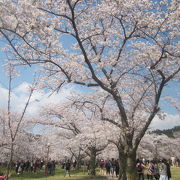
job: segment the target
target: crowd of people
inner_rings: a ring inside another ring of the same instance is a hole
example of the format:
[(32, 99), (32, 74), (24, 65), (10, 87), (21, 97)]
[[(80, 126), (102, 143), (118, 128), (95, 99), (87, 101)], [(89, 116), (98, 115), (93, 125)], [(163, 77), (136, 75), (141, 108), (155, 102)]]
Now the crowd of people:
[[(170, 166), (173, 166), (173, 164), (171, 160), (161, 159), (163, 160), (159, 161), (151, 160), (151, 161), (143, 159), (142, 160), (138, 159), (137, 160), (136, 165), (136, 169), (138, 177), (139, 180), (144, 180), (146, 175), (148, 180), (170, 180), (171, 176), (171, 173)], [(101, 160), (99, 161), (100, 173), (103, 175), (105, 175), (114, 177), (118, 177), (120, 172), (120, 169), (118, 161), (112, 158), (111, 160)]]
[[(120, 169), (118, 160), (113, 158), (110, 160), (101, 160), (99, 161), (100, 173), (103, 175), (111, 175), (113, 178), (114, 176), (118, 177)], [(104, 171), (105, 168), (105, 173)]]
[(50, 161), (46, 162), (43, 160), (38, 159), (36, 160), (29, 162), (31, 161), (17, 161), (15, 164), (15, 170), (17, 175), (18, 173), (18, 175), (23, 173), (24, 172), (30, 172), (35, 173), (40, 170), (42, 170), (43, 166), (45, 166), (46, 170), (46, 174), (49, 175), (53, 175), (51, 176), (55, 175), (55, 169), (56, 163), (53, 159), (53, 161), (49, 160)]
[[(137, 158), (136, 167), (137, 175), (139, 180), (144, 180), (146, 174), (148, 180), (169, 180), (171, 177), (171, 173), (170, 166), (174, 166), (172, 160), (167, 161), (165, 158), (160, 161), (151, 160), (151, 161), (143, 159), (142, 160), (138, 159)], [(39, 170), (43, 169), (44, 166), (46, 174), (47, 175), (55, 175), (55, 171), (57, 162), (49, 160), (48, 162), (43, 160), (38, 159), (34, 161), (17, 161), (15, 164), (15, 171), (18, 175), (23, 173), (24, 172), (30, 172), (35, 173)], [(117, 159), (111, 158), (113, 159), (104, 160), (102, 159), (97, 161), (96, 167), (99, 167), (100, 171), (100, 174), (108, 176), (117, 177), (120, 175), (120, 171), (119, 160)], [(58, 162), (58, 164), (60, 164), (62, 169), (64, 169), (64, 177), (68, 175), (69, 177), (71, 173), (70, 172), (71, 168), (75, 169), (77, 164), (77, 162), (76, 161), (72, 162), (70, 160), (66, 160), (62, 162)], [(6, 176), (2, 174), (0, 174), (0, 180), (5, 180)], [(87, 166), (87, 172), (89, 169), (88, 162), (82, 164)]]
[(22, 174), (24, 171), (29, 172), (29, 171), (32, 172), (37, 173), (35, 172), (39, 169), (43, 169), (42, 168), (44, 164), (44, 161), (39, 159), (32, 161), (27, 160), (29, 161), (17, 161), (15, 164), (15, 168), (16, 174)]
[(144, 180), (144, 172), (146, 169), (147, 175), (147, 179), (150, 180), (154, 180), (152, 179), (159, 180), (169, 180), (171, 178), (170, 161), (169, 163), (166, 159), (162, 159), (162, 161), (156, 161), (152, 160), (150, 161), (140, 160), (138, 159), (136, 164), (137, 172), (139, 180)]

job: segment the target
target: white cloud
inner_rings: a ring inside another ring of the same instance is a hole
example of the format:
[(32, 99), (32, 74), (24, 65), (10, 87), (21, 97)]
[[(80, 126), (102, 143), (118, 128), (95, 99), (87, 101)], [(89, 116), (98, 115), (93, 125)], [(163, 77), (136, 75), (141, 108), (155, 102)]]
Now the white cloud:
[(12, 90), (16, 93), (27, 93), (28, 92), (28, 88), (30, 84), (26, 82), (25, 82), (21, 83), (21, 84)]
[(166, 116), (164, 120), (159, 119), (158, 116), (155, 116), (155, 117), (152, 122), (151, 127), (154, 129), (162, 129), (160, 130), (165, 129), (170, 129), (174, 127), (175, 126), (180, 126), (180, 115), (178, 114), (167, 114), (166, 112)]
[[(67, 96), (71, 94), (72, 91), (74, 91), (74, 87), (72, 86), (68, 86), (61, 89), (58, 94), (55, 93), (50, 96), (50, 93), (42, 90), (37, 91), (36, 90), (32, 96), (30, 104), (28, 107), (27, 112), (31, 114), (34, 114), (39, 112), (40, 108), (41, 107), (47, 104), (56, 103), (64, 101)], [(28, 97), (28, 85), (30, 85), (26, 82), (23, 82), (23, 83), (14, 89), (13, 88), (11, 107), (12, 109), (22, 111), (24, 107)], [(166, 116), (164, 120), (159, 119), (157, 115), (152, 121), (151, 128), (156, 129), (169, 129), (174, 127), (180, 125), (180, 115), (178, 114), (166, 114)], [(7, 108), (8, 94), (8, 89), (4, 88), (0, 85), (0, 107)]]
[[(39, 112), (41, 106), (52, 103), (56, 103), (62, 101), (64, 101), (67, 96), (70, 95), (70, 94), (73, 89), (73, 87), (70, 87), (66, 88), (62, 88), (57, 95), (57, 93), (52, 94), (52, 95), (48, 92), (46, 92), (42, 90), (34, 91), (33, 95), (32, 95), (30, 103), (27, 109), (27, 113), (34, 114)], [(14, 88), (12, 93), (11, 96), (11, 108), (18, 111), (22, 112), (22, 111), (24, 108), (28, 98), (29, 94), (28, 88), (29, 84), (25, 82), (24, 82), (18, 86), (19, 87)], [(4, 88), (1, 85), (0, 88), (0, 107), (7, 108), (8, 96), (8, 89)]]
[(7, 108), (8, 98), (8, 90), (0, 86), (0, 106), (5, 108), (6, 106)]

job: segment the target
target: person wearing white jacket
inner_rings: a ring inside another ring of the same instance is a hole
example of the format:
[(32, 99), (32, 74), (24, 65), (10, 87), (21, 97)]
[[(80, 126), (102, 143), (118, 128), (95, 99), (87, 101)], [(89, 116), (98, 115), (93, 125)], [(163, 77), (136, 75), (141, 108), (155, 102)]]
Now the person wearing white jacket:
[(164, 159), (163, 158), (162, 163), (160, 170), (160, 179), (158, 180), (168, 180), (167, 169), (166, 160)]

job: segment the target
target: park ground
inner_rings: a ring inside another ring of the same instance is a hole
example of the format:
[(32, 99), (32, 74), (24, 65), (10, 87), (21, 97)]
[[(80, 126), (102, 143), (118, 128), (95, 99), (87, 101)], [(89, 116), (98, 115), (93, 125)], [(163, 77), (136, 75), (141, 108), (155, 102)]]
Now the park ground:
[[(66, 176), (65, 178), (64, 175), (63, 169), (59, 169), (59, 167), (56, 172), (55, 176), (46, 176), (44, 175), (44, 171), (40, 171), (34, 174), (35, 173), (25, 173), (21, 175), (16, 175), (13, 171), (10, 180), (90, 180), (88, 179), (97, 180), (115, 180), (116, 178), (109, 177), (97, 175), (97, 177), (91, 177), (87, 175), (87, 172), (79, 171), (72, 171), (71, 173), (71, 177)], [(171, 180), (180, 180), (180, 168), (171, 168), (172, 176)], [(98, 175), (98, 172), (97, 173)]]

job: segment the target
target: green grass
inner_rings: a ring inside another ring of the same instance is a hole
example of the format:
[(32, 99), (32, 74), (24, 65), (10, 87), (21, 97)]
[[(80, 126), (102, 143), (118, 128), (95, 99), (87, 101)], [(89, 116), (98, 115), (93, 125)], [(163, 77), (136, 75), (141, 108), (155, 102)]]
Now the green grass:
[(57, 168), (57, 170), (54, 176), (45, 176), (44, 170), (40, 171), (37, 171), (37, 173), (26, 172), (20, 175), (15, 174), (14, 170), (13, 172), (12, 172), (10, 180), (91, 180), (89, 179), (96, 180), (107, 180), (107, 178), (102, 176), (93, 177), (89, 176), (88, 176), (87, 172), (77, 171), (71, 171), (71, 177), (68, 176), (64, 177), (64, 170), (62, 169)]
[(180, 168), (171, 168), (171, 172), (172, 176), (171, 180), (180, 180)]
[[(87, 175), (87, 172), (85, 172), (85, 173), (81, 171), (82, 172), (72, 171), (71, 173), (71, 177), (66, 176), (65, 178), (63, 170), (58, 168), (55, 176), (46, 176), (44, 175), (44, 171), (40, 171), (37, 173), (36, 174), (32, 173), (25, 173), (20, 175), (16, 175), (13, 171), (10, 180), (91, 180), (89, 179), (96, 180), (107, 180), (107, 178), (105, 177), (99, 176), (95, 177), (91, 177)], [(180, 168), (171, 168), (172, 177), (171, 180), (180, 180)]]
[[(171, 166), (171, 173), (172, 177), (171, 180), (180, 180), (180, 168), (172, 168)], [(147, 180), (146, 174), (145, 176), (145, 180)]]

